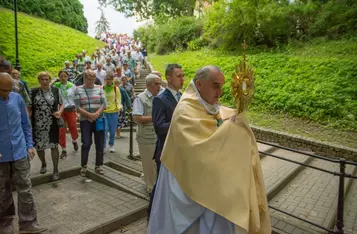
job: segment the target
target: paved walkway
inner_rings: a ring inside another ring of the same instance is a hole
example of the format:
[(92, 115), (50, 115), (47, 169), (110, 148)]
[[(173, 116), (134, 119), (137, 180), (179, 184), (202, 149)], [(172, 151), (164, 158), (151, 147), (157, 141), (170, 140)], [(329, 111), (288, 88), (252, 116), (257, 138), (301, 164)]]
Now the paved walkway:
[(119, 230), (116, 231), (111, 233), (112, 234), (123, 234), (121, 233), (128, 234), (146, 234), (147, 230), (147, 219), (145, 218), (143, 218), (139, 220), (135, 222), (134, 222), (127, 226), (119, 229)]
[(39, 185), (32, 188), (32, 190), (35, 200), (40, 224), (49, 228), (49, 233), (56, 233), (60, 234), (69, 233), (80, 233), (112, 220), (125, 213), (138, 207), (147, 204), (147, 201), (138, 198), (132, 195), (123, 192), (95, 181), (86, 182), (86, 180), (79, 176), (76, 176), (53, 183)]

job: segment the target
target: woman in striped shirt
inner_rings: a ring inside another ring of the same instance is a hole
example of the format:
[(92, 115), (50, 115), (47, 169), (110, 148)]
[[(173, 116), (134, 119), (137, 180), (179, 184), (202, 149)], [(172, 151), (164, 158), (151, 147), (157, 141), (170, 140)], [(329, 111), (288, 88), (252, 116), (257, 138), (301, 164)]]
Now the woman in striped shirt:
[(87, 167), (89, 151), (92, 144), (92, 134), (94, 134), (94, 139), (96, 147), (96, 157), (95, 170), (97, 173), (104, 174), (104, 172), (101, 166), (103, 165), (103, 154), (105, 126), (105, 122), (103, 112), (106, 107), (106, 99), (102, 87), (94, 84), (96, 79), (96, 73), (92, 70), (86, 70), (84, 73), (84, 85), (77, 87), (75, 94), (75, 102), (77, 110), (80, 115), (80, 124), (82, 144), (81, 151), (81, 176), (87, 176)]

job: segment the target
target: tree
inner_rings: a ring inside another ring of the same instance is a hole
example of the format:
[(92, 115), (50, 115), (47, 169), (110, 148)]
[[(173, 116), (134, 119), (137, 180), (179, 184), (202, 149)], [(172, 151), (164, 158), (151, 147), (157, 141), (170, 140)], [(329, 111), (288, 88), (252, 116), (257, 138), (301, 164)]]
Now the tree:
[(102, 7), (103, 6), (112, 5), (117, 11), (124, 13), (126, 17), (136, 16), (139, 20), (154, 19), (155, 21), (160, 23), (165, 22), (169, 19), (175, 18), (183, 16), (194, 16), (195, 9), (198, 9), (199, 13), (201, 9), (206, 3), (212, 3), (218, 0), (150, 0), (152, 1), (144, 0), (98, 0)]
[(101, 11), (101, 15), (100, 20), (96, 22), (96, 26), (95, 30), (97, 34), (98, 35), (102, 34), (104, 32), (108, 32), (110, 29), (110, 25), (106, 18), (105, 19), (104, 11), (100, 8), (99, 8)]

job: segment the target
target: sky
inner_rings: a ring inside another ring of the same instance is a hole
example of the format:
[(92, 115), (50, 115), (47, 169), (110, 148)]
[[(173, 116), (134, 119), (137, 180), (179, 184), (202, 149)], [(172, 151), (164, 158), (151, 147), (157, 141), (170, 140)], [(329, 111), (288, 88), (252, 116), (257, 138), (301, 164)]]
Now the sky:
[[(105, 16), (110, 24), (110, 32), (117, 33), (127, 33), (132, 36), (134, 29), (138, 27), (144, 23), (136, 22), (135, 17), (125, 18), (124, 14), (116, 11), (113, 7), (109, 6), (103, 9)], [(88, 35), (95, 37), (95, 24), (100, 18), (102, 12), (98, 9), (99, 5), (98, 0), (79, 0), (83, 4), (84, 10), (84, 15), (87, 19), (88, 23)]]

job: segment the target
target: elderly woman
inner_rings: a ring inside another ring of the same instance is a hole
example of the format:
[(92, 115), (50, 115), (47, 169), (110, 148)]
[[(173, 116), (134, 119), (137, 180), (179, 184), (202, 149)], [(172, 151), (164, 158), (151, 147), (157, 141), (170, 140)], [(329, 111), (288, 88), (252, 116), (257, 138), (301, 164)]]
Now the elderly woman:
[(61, 116), (64, 109), (59, 91), (56, 87), (50, 87), (51, 77), (48, 72), (41, 72), (38, 76), (38, 80), (40, 84), (40, 88), (34, 88), (31, 93), (32, 105), (32, 116), (31, 116), (33, 131), (33, 138), (37, 152), (42, 164), (40, 172), (42, 174), (46, 173), (45, 149), (51, 149), (51, 153), (53, 164), (53, 179), (54, 181), (59, 179), (58, 165), (59, 157), (58, 142), (59, 144), (59, 126), (59, 122), (58, 120)]
[(80, 124), (82, 144), (81, 151), (81, 164), (82, 168), (80, 174), (82, 176), (87, 176), (87, 167), (89, 152), (90, 148), (92, 144), (92, 135), (94, 135), (94, 139), (96, 148), (96, 154), (95, 171), (100, 174), (105, 174), (101, 166), (103, 165), (103, 158), (105, 126), (105, 122), (103, 112), (106, 107), (106, 99), (102, 87), (95, 85), (96, 77), (96, 73), (92, 70), (86, 70), (84, 73), (84, 85), (77, 87), (75, 94), (75, 103), (77, 107), (77, 110), (80, 115)]

